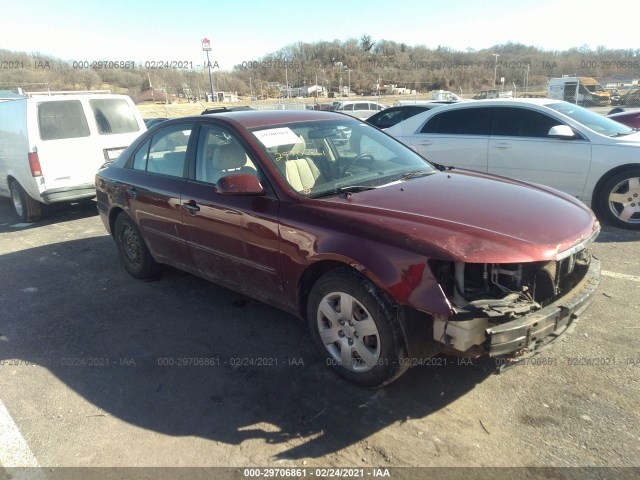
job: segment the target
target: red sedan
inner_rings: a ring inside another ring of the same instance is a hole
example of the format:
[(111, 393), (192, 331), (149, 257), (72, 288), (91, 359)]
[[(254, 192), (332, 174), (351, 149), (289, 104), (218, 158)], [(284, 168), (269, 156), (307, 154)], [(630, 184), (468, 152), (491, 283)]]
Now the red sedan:
[(640, 129), (640, 110), (636, 110), (632, 111), (622, 111), (618, 113), (609, 114), (608, 117), (609, 118), (623, 124), (636, 129)]
[(326, 363), (349, 380), (364, 386), (383, 386), (412, 366), (440, 352), (470, 357), (486, 355), (519, 359), (531, 354), (564, 331), (592, 300), (599, 278), (599, 263), (588, 251), (600, 227), (589, 208), (561, 192), (512, 180), (434, 165), (383, 132), (352, 117), (330, 112), (298, 111), (246, 111), (175, 119), (164, 122), (139, 137), (117, 160), (104, 166), (96, 176), (97, 200), (102, 221), (115, 240), (123, 266), (137, 279), (158, 275), (161, 263), (174, 266), (271, 304), (305, 319)]

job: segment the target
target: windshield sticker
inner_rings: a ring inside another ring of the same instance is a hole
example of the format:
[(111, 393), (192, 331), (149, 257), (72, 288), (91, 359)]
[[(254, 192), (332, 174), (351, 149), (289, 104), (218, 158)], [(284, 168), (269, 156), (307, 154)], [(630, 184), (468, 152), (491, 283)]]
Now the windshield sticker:
[(267, 148), (283, 145), (291, 145), (300, 142), (299, 138), (289, 127), (285, 127), (281, 128), (276, 128), (253, 132), (258, 139)]

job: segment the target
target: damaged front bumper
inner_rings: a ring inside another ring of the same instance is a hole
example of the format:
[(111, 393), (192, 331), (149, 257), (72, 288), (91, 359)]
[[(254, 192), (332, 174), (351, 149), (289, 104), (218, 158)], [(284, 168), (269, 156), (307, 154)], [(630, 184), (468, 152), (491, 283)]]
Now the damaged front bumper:
[(487, 328), (486, 333), (488, 338), (486, 346), (489, 356), (493, 357), (506, 355), (517, 356), (522, 356), (539, 351), (546, 344), (550, 343), (566, 332), (576, 319), (593, 302), (595, 295), (595, 291), (600, 282), (600, 261), (592, 257), (588, 271), (580, 282), (568, 293), (551, 304), (537, 311), (507, 322)]

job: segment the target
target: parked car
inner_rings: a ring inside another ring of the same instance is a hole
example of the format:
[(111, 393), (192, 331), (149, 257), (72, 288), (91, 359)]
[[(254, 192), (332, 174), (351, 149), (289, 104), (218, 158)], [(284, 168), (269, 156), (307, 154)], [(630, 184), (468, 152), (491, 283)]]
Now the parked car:
[(129, 97), (104, 93), (67, 94), (54, 92), (43, 92), (24, 95), (15, 95), (0, 102), (0, 196), (10, 197), (17, 216), (24, 222), (33, 222), (41, 218), (44, 204), (76, 201), (95, 197), (94, 179), (95, 173), (105, 161), (116, 158), (146, 127), (135, 105)]
[(640, 89), (633, 89), (623, 95), (620, 101), (619, 105), (629, 107), (640, 107)]
[(343, 113), (362, 119), (366, 119), (375, 113), (386, 108), (386, 106), (377, 102), (357, 101), (342, 101), (338, 102), (334, 102), (335, 107), (332, 111)]
[(366, 122), (380, 129), (386, 129), (406, 119), (423, 112), (442, 105), (444, 104), (442, 103), (431, 102), (427, 104), (411, 105), (406, 105), (390, 107), (378, 112), (366, 119)]
[[(381, 386), (395, 379), (409, 367), (439, 352), (468, 356), (489, 355), (513, 360), (532, 353), (562, 332), (589, 305), (599, 280), (599, 262), (588, 253), (600, 226), (589, 209), (571, 197), (548, 188), (474, 172), (447, 170), (431, 163), (381, 131), (358, 120), (334, 112), (302, 111), (233, 112), (168, 120), (140, 137), (116, 160), (104, 166), (96, 176), (97, 202), (101, 219), (115, 241), (123, 265), (134, 278), (146, 278), (158, 274), (160, 264), (172, 265), (283, 309), (307, 321), (312, 336), (327, 364), (347, 379), (364, 386)], [(350, 141), (339, 145), (340, 130), (350, 131)]]
[(614, 106), (621, 105), (622, 101), (622, 95), (618, 90), (614, 88), (609, 88), (611, 89), (606, 89), (610, 96), (610, 102), (612, 106)]
[(550, 186), (563, 191), (591, 206), (602, 218), (619, 227), (640, 229), (640, 134), (628, 127), (603, 116), (573, 104), (551, 99), (496, 99), (479, 102), (467, 102), (449, 105), (419, 114), (386, 130), (391, 135), (417, 150), (420, 154), (435, 162), (504, 176)]
[(635, 129), (640, 129), (640, 110), (627, 111), (623, 111), (615, 113), (610, 113), (607, 117), (615, 121), (623, 124)]
[(207, 108), (201, 112), (201, 115), (221, 113), (235, 111), (239, 111), (256, 110), (249, 106), (219, 106), (215, 107)]

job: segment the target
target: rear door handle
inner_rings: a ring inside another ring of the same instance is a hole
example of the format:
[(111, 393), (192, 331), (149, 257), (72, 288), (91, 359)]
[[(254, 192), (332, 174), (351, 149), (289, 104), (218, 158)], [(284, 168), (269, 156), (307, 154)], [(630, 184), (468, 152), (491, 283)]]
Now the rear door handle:
[(499, 143), (495, 143), (493, 146), (494, 148), (503, 149), (511, 148), (511, 144), (505, 142), (501, 142)]
[(188, 214), (194, 215), (197, 213), (196, 212), (200, 211), (200, 208), (194, 200), (189, 200), (191, 201), (185, 202), (181, 205), (190, 213)]
[(128, 187), (126, 190), (126, 193), (130, 195), (131, 198), (135, 199), (138, 195), (138, 193), (136, 189), (132, 187)]

